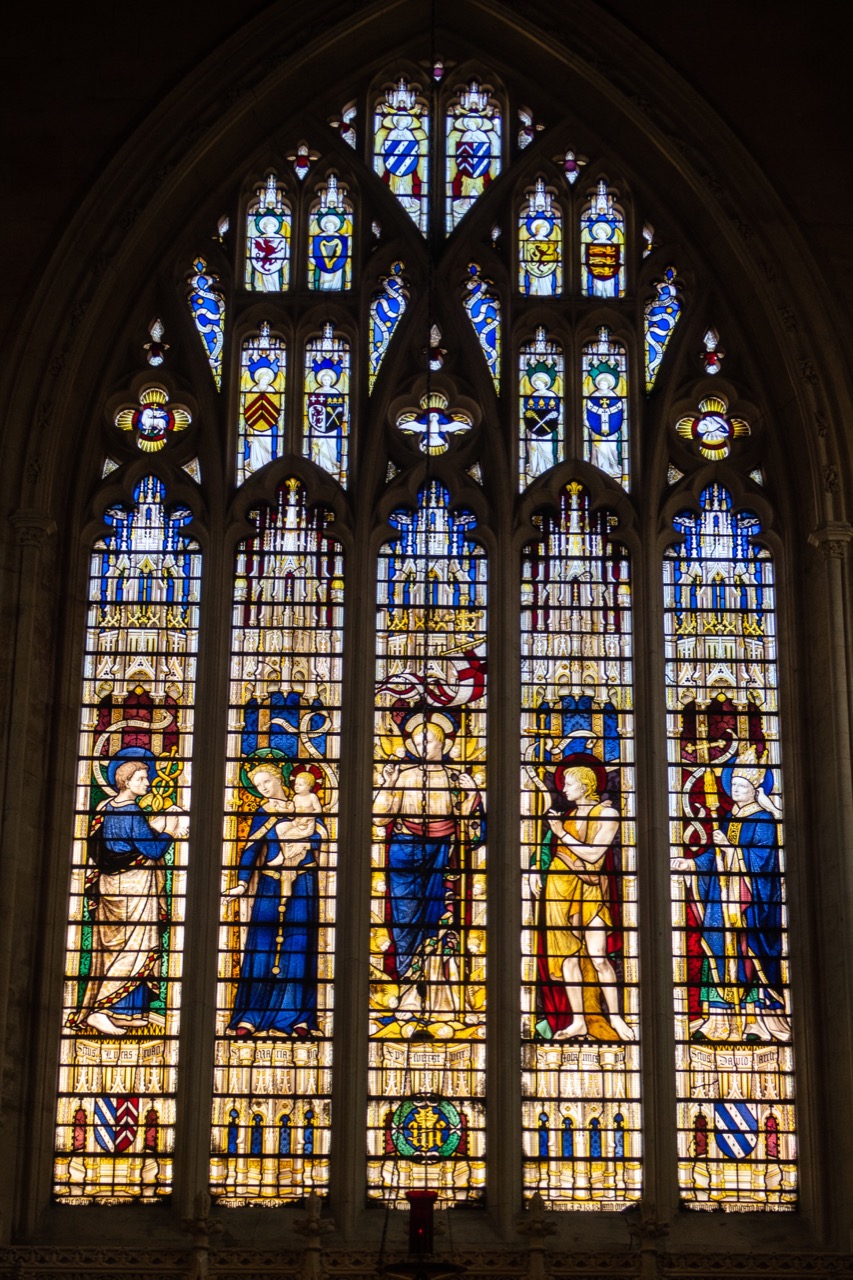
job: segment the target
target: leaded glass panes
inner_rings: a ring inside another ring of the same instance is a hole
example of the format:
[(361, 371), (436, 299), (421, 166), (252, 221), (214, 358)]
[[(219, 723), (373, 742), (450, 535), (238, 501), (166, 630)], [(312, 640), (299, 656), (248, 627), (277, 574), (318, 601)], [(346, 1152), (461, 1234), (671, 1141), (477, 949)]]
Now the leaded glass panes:
[(240, 395), (237, 450), (237, 483), (242, 484), (244, 480), (284, 452), (284, 428), (286, 355), (284, 341), (271, 333), (269, 322), (262, 322), (258, 333), (243, 341), (240, 376)]
[(473, 424), (470, 415), (460, 410), (450, 409), (448, 398), (441, 392), (433, 391), (421, 398), (419, 410), (409, 409), (400, 414), (395, 423), (399, 430), (415, 439), (421, 452), (438, 456), (447, 451), (454, 437), (468, 434)]
[(167, 508), (163, 483), (149, 475), (135, 487), (133, 506), (112, 506), (104, 515), (107, 531), (95, 546), (91, 559), (65, 981), (54, 1174), (54, 1194), (66, 1204), (152, 1202), (171, 1192), (177, 1074), (200, 569), (197, 545), (183, 532), (193, 515), (184, 507)]
[(340, 185), (335, 174), (331, 173), (312, 206), (309, 219), (308, 282), (310, 289), (335, 292), (352, 288), (353, 232), (353, 206), (346, 193), (346, 188)]
[(588, 493), (575, 481), (562, 490), (559, 515), (536, 517), (543, 536), (526, 550), (522, 572), (522, 770), (523, 972), (522, 1059), (525, 1190), (540, 1193), (551, 1208), (621, 1209), (641, 1195), (640, 1083), (633, 696), (630, 566), (613, 538), (616, 519), (606, 511), (591, 511)]
[(348, 342), (336, 336), (334, 326), (330, 322), (324, 326), (322, 336), (308, 342), (305, 349), (303, 443), (303, 454), (344, 485), (346, 481), (349, 440), (350, 408), (350, 356)]
[(609, 329), (602, 327), (596, 339), (583, 347), (583, 440), (584, 458), (627, 489), (629, 485), (629, 465), (627, 357), (624, 345), (612, 339)]
[(662, 280), (655, 282), (655, 295), (647, 301), (644, 310), (644, 334), (646, 390), (651, 391), (654, 386), (665, 350), (681, 314), (682, 308), (674, 267), (668, 266), (664, 271)]
[(234, 592), (224, 856), (210, 1188), (221, 1203), (232, 1205), (296, 1200), (328, 1184), (332, 1050), (332, 1000), (343, 613), (343, 559), (337, 545), (326, 534), (327, 513), (308, 506), (303, 486), (294, 478), (279, 485), (276, 506), (251, 513), (256, 533), (238, 547)]
[(257, 189), (256, 199), (250, 204), (247, 213), (247, 230), (245, 284), (247, 289), (268, 292), (282, 291), (288, 287), (289, 279), (291, 244), (291, 210), (282, 187), (276, 180), (275, 173), (269, 173), (264, 184)]
[(615, 203), (606, 181), (602, 178), (581, 216), (581, 293), (585, 296), (605, 298), (622, 297), (625, 292), (625, 226), (622, 211)]
[(429, 210), (428, 166), (429, 162), (429, 110), (420, 85), (409, 83), (404, 76), (394, 85), (387, 85), (383, 96), (377, 100), (374, 115), (374, 169), (423, 234), (427, 233)]
[(368, 1133), (368, 1186), (370, 1196), (405, 1206), (405, 1193), (414, 1188), (433, 1189), (443, 1202), (474, 1202), (482, 1197), (485, 1179), (484, 1146), (486, 951), (485, 812), (485, 708), (486, 560), (473, 538), (476, 522), (470, 510), (449, 510), (450, 494), (433, 479), (421, 489), (416, 510), (397, 509), (389, 519), (394, 534), (379, 557), (370, 954), (370, 1017)]
[(461, 86), (448, 111), (446, 121), (446, 169), (445, 188), (446, 232), (451, 232), (501, 171), (501, 119), (500, 108), (489, 87), (473, 79), (465, 86)]
[(144, 452), (159, 452), (171, 436), (187, 428), (191, 423), (191, 416), (188, 410), (182, 406), (170, 403), (170, 398), (166, 389), (158, 384), (153, 384), (143, 388), (140, 392), (137, 404), (121, 408), (113, 420), (118, 428), (134, 434), (138, 448)]
[(564, 393), (563, 381), (564, 369), (562, 349), (558, 343), (548, 338), (544, 327), (538, 327), (533, 342), (522, 345), (519, 358), (520, 466), (520, 484), (522, 488), (564, 459), (563, 399)]
[(408, 285), (402, 274), (404, 268), (402, 262), (398, 261), (391, 264), (389, 275), (380, 278), (379, 287), (371, 301), (370, 314), (369, 389), (372, 391), (381, 364), (392, 336), (408, 305), (409, 295)]
[(500, 300), (494, 289), (492, 281), (482, 276), (480, 266), (472, 261), (469, 265), (463, 302), (468, 316), (482, 350), (497, 392), (500, 386), (501, 336), (501, 307)]
[(536, 182), (534, 189), (528, 193), (520, 211), (518, 236), (519, 242), (518, 287), (523, 294), (530, 296), (553, 296), (562, 292), (563, 255), (562, 234), (562, 215), (553, 193), (540, 177)]
[(192, 315), (218, 390), (221, 389), (225, 310), (225, 300), (218, 277), (208, 269), (206, 261), (200, 257), (193, 263), (193, 272), (188, 279), (188, 299)]
[(679, 1182), (684, 1203), (697, 1209), (792, 1209), (796, 1200), (793, 1061), (789, 1007), (773, 561), (757, 540), (762, 530), (756, 515), (735, 511), (730, 493), (716, 482), (703, 491), (699, 512), (683, 511), (674, 522), (680, 540), (664, 559), (664, 587), (678, 1114)]

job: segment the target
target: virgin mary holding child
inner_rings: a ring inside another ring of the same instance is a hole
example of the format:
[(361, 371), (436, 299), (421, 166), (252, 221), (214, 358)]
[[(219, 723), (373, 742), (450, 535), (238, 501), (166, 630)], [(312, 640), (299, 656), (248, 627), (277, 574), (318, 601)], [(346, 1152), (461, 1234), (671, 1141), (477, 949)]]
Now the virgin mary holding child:
[(226, 899), (244, 899), (250, 907), (238, 982), (227, 1029), (241, 1038), (272, 1034), (305, 1039), (317, 1030), (317, 985), (319, 938), (319, 899), (318, 858), (322, 837), (327, 836), (318, 791), (323, 775), (318, 765), (294, 765), (276, 750), (258, 751), (242, 770), (243, 792), (258, 799), (239, 860), (236, 885), (226, 892)]

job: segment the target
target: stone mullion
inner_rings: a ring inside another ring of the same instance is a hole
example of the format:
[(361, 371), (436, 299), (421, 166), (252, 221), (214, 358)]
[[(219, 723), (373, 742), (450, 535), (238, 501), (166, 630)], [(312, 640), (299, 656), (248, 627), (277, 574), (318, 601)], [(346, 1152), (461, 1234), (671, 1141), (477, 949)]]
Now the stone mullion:
[(521, 1110), (521, 1012), (520, 786), (519, 743), (521, 698), (520, 685), (520, 553), (504, 521), (490, 547), (489, 576), (487, 783), (488, 984), (486, 1078), (487, 1200), (502, 1238), (514, 1235), (517, 1212), (522, 1205)]
[(221, 529), (211, 528), (211, 536), (203, 544), (199, 636), (192, 744), (191, 818), (187, 872), (186, 919), (181, 984), (180, 1042), (178, 1065), (178, 1098), (175, 1139), (174, 1203), (180, 1216), (198, 1215), (210, 1184), (211, 1106), (214, 1054), (214, 1011), (217, 985), (224, 786), (225, 781), (234, 548)]
[(639, 930), (643, 1147), (643, 1218), (647, 1235), (654, 1224), (667, 1223), (678, 1205), (674, 1006), (673, 1001), (673, 953), (671, 911), (668, 750), (667, 737), (662, 568), (663, 550), (671, 539), (668, 530), (663, 537), (655, 537), (657, 504), (650, 501), (641, 515), (644, 522), (643, 552), (632, 556), (634, 598), (635, 654), (634, 674), (638, 873), (638, 922)]
[[(55, 723), (39, 723), (39, 704), (48, 705), (52, 690), (42, 663), (44, 638), (55, 634), (49, 612), (51, 604), (45, 590), (44, 543), (56, 530), (54, 520), (40, 511), (20, 508), (9, 517), (19, 548), (13, 660), (10, 673), (10, 709), (3, 786), (2, 892), (0, 899), (0, 1043), (4, 1048), (1, 1097), (7, 1150), (15, 1151), (22, 1118), (35, 1103), (37, 1121), (45, 1113), (39, 1088), (47, 1090), (51, 1107), (55, 1090), (55, 1039), (46, 1018), (36, 1019), (28, 1031), (27, 1020), (37, 1001), (32, 999), (35, 983), (45, 977), (43, 966), (20, 964), (34, 942), (33, 926), (43, 926), (58, 895), (64, 909), (64, 896), (52, 888), (48, 823), (52, 811), (44, 774), (52, 750), (56, 750)], [(43, 1155), (44, 1145), (25, 1145), (42, 1158), (31, 1158), (22, 1173), (15, 1160), (4, 1161), (1, 1179), (6, 1185), (10, 1203), (17, 1201), (17, 1220), (5, 1223), (5, 1237), (11, 1229), (32, 1230), (51, 1158)], [(26, 1081), (27, 1047), (32, 1053), (32, 1063), (50, 1063), (44, 1074), (34, 1070)], [(53, 1133), (49, 1121), (43, 1128), (37, 1123), (30, 1125), (30, 1134)], [(49, 944), (43, 949), (52, 957), (63, 952), (64, 936), (57, 948)], [(33, 806), (33, 798), (42, 794), (46, 804)]]
[(369, 948), (372, 819), (377, 547), (381, 539), (371, 528), (374, 511), (368, 495), (356, 512), (356, 534), (345, 553), (344, 630), (337, 891), (330, 1206), (340, 1232), (351, 1238), (365, 1196), (367, 1147), (366, 1132), (368, 1054)]
[[(811, 635), (810, 652), (824, 654), (812, 696), (815, 700), (809, 720), (817, 727), (808, 745), (811, 759), (802, 763), (812, 770), (806, 782), (817, 801), (800, 825), (803, 881), (812, 881), (807, 897), (820, 905), (819, 920), (825, 933), (822, 957), (812, 957), (810, 991), (816, 991), (822, 1018), (806, 1007), (807, 995), (794, 989), (795, 1026), (802, 1027), (798, 1039), (803, 1055), (824, 1048), (824, 1061), (815, 1063), (814, 1081), (823, 1069), (831, 1074), (819, 1091), (802, 1089), (802, 1070), (798, 1075), (798, 1093), (802, 1090), (817, 1131), (809, 1136), (815, 1158), (800, 1172), (804, 1191), (814, 1197), (813, 1210), (820, 1215), (825, 1238), (839, 1249), (850, 1249), (849, 1206), (853, 1198), (853, 1162), (850, 1158), (850, 1136), (853, 1131), (853, 1092), (850, 1081), (850, 1064), (853, 1052), (853, 805), (851, 738), (853, 732), (850, 606), (848, 570), (853, 528), (848, 522), (830, 521), (809, 535), (809, 542), (823, 554), (823, 580), (812, 583), (813, 599), (820, 599), (823, 635)], [(830, 1177), (825, 1154), (835, 1152)], [(800, 1125), (805, 1123), (805, 1105), (800, 1106)], [(823, 1026), (811, 1028), (817, 1016)]]

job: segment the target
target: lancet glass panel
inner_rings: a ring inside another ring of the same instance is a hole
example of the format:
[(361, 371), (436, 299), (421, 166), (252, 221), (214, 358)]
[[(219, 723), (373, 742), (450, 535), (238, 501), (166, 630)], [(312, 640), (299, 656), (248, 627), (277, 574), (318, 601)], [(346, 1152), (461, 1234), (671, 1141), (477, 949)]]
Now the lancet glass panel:
[(380, 278), (379, 285), (371, 301), (370, 312), (369, 388), (372, 392), (381, 365), (394, 332), (406, 309), (409, 299), (408, 284), (402, 274), (404, 267), (403, 262), (395, 261), (391, 266), (389, 276)]
[(492, 281), (482, 275), (478, 263), (469, 263), (463, 303), (485, 358), (497, 392), (500, 388), (501, 342), (501, 305)]
[(238, 547), (234, 592), (219, 976), (216, 1022), (211, 1190), (226, 1205), (273, 1204), (299, 1199), (328, 1185), (332, 1051), (332, 1002), (343, 610), (343, 560), (338, 546), (326, 534), (327, 512), (308, 506), (303, 485), (292, 477), (279, 486), (276, 505), (251, 513), (256, 532)]
[(368, 1161), (369, 1195), (403, 1207), (410, 1189), (434, 1190), (442, 1203), (472, 1203), (482, 1198), (485, 1180), (485, 992), (486, 968), (485, 793), (485, 714), (486, 558), (472, 538), (477, 524), (471, 511), (449, 509), (449, 493), (434, 479), (422, 487), (416, 510), (396, 510), (389, 519), (394, 534), (379, 557), (370, 958)]
[(237, 484), (241, 483), (268, 463), (281, 456), (284, 450), (284, 429), (286, 354), (284, 341), (271, 333), (269, 323), (262, 322), (258, 333), (247, 338), (243, 343), (241, 360), (237, 458)]
[(625, 292), (625, 225), (622, 211), (615, 203), (606, 181), (602, 178), (581, 216), (581, 292), (583, 296), (606, 298), (622, 297)]
[(305, 350), (303, 444), (303, 454), (342, 484), (346, 484), (350, 421), (350, 354), (347, 342), (336, 336), (334, 326), (330, 323), (324, 326), (322, 336), (307, 342)]
[(522, 489), (563, 459), (565, 452), (563, 413), (564, 389), (564, 364), (561, 345), (548, 338), (544, 327), (538, 327), (533, 341), (525, 344), (520, 348), (519, 365), (520, 461), (520, 485)]
[(625, 346), (614, 340), (606, 327), (601, 327), (596, 340), (583, 347), (583, 459), (591, 463), (625, 488), (629, 489), (629, 455), (627, 357)]
[(285, 196), (283, 187), (276, 180), (275, 173), (270, 173), (264, 184), (257, 189), (256, 197), (249, 206), (247, 213), (247, 232), (245, 282), (246, 288), (253, 291), (276, 292), (287, 289), (289, 282), (292, 224), (290, 205)]
[(522, 1068), (525, 1190), (540, 1193), (551, 1208), (619, 1210), (641, 1195), (641, 1142), (634, 745), (630, 567), (623, 550), (613, 540), (616, 518), (602, 510), (591, 512), (588, 493), (574, 481), (562, 491), (559, 514), (535, 517), (542, 534), (525, 552), (522, 574), (522, 801), (523, 963)]
[(664, 271), (663, 278), (655, 283), (655, 293), (647, 302), (644, 309), (644, 339), (646, 390), (651, 391), (654, 386), (666, 348), (682, 312), (682, 302), (676, 280), (675, 267), (669, 266)]
[(562, 216), (560, 208), (541, 177), (527, 196), (520, 211), (518, 234), (519, 242), (518, 289), (527, 296), (555, 296), (563, 291), (563, 253)]
[(105, 512), (106, 533), (95, 545), (91, 561), (67, 942), (54, 1175), (54, 1194), (66, 1204), (154, 1202), (171, 1192), (177, 1074), (200, 569), (198, 547), (183, 531), (193, 515), (186, 507), (166, 507), (164, 485), (151, 475), (136, 485), (133, 506), (114, 506)]
[(762, 530), (755, 514), (735, 511), (730, 493), (717, 483), (703, 491), (699, 512), (684, 511), (673, 522), (681, 540), (664, 557), (666, 668), (678, 1113), (679, 1181), (683, 1200), (690, 1208), (711, 1210), (792, 1209), (797, 1186), (793, 1064), (789, 1002), (773, 562), (770, 553), (756, 542)]
[(336, 174), (332, 173), (313, 204), (309, 218), (308, 279), (309, 289), (334, 292), (350, 289), (352, 284), (353, 237), (353, 206), (346, 194), (346, 188), (339, 184)]
[(446, 119), (446, 175), (445, 184), (446, 230), (449, 234), (501, 171), (501, 117), (499, 105), (488, 87), (473, 79), (465, 86), (461, 86), (457, 96), (451, 104)]
[(225, 300), (218, 276), (209, 270), (204, 259), (200, 257), (193, 263), (193, 271), (188, 280), (188, 299), (192, 315), (218, 390), (221, 389), (225, 310)]
[(397, 83), (387, 85), (383, 94), (376, 102), (374, 114), (374, 169), (423, 234), (427, 234), (429, 211), (429, 109), (420, 85), (410, 83), (402, 76)]

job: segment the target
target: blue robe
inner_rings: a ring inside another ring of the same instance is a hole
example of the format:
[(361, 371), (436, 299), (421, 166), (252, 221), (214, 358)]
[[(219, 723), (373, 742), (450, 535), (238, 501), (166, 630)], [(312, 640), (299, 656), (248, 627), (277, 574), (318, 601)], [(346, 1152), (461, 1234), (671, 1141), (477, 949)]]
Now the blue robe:
[(89, 856), (96, 873), (88, 878), (87, 891), (92, 917), (92, 948), (89, 980), (76, 1021), (83, 1021), (91, 1012), (102, 1011), (118, 1020), (138, 1025), (147, 1022), (152, 1000), (160, 995), (162, 932), (168, 917), (167, 903), (163, 899), (165, 857), (173, 843), (173, 836), (152, 829), (149, 814), (134, 804), (115, 806), (111, 800), (101, 810), (102, 821), (90, 835)]
[(450, 863), (452, 846), (451, 837), (435, 838), (396, 830), (396, 823), (391, 829), (387, 847), (387, 898), (388, 930), (392, 940), (392, 947), (386, 955), (386, 968), (393, 979), (400, 980), (405, 978), (416, 959), (422, 959), (427, 941), (437, 936), (440, 922), (447, 910), (445, 877)]
[[(317, 980), (319, 937), (319, 892), (317, 858), (320, 837), (317, 833), (310, 839), (310, 848), (299, 865), (280, 921), (281, 880), (277, 870), (264, 870), (281, 852), (281, 842), (273, 825), (287, 815), (272, 815), (260, 808), (253, 817), (248, 840), (239, 862), (238, 881), (248, 886), (254, 876), (255, 888), (239, 979), (228, 1029), (248, 1028), (255, 1033), (276, 1031), (289, 1036), (299, 1026), (311, 1031), (317, 1029)], [(276, 940), (281, 931), (280, 947)], [(268, 831), (262, 830), (272, 821)]]
[[(728, 815), (719, 826), (732, 845), (740, 850), (749, 895), (743, 909), (743, 927), (736, 931), (737, 981), (742, 993), (741, 1002), (753, 1004), (757, 1011), (784, 1012), (781, 963), (782, 949), (782, 891), (776, 818), (765, 810), (759, 809), (741, 820)], [(731, 939), (732, 929), (725, 926), (720, 878), (716, 864), (715, 849), (711, 848), (695, 859), (699, 895), (703, 908), (702, 941), (705, 958), (703, 964), (702, 997), (712, 1011), (731, 1008), (719, 991), (725, 984), (726, 934)]]

